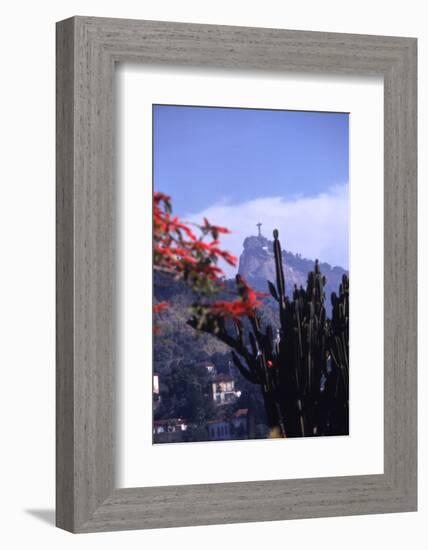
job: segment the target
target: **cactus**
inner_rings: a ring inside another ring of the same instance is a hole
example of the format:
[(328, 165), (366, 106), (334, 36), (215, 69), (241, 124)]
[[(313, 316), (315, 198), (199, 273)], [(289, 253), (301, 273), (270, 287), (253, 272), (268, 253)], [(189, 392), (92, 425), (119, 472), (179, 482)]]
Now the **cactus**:
[[(320, 270), (319, 261), (315, 261), (314, 270), (308, 273), (306, 289), (295, 287), (291, 299), (285, 295), (285, 282), (278, 231), (273, 233), (276, 277), (276, 286), (268, 280), (268, 286), (272, 297), (278, 302), (280, 327), (278, 339), (274, 340), (272, 326), (268, 326), (263, 330), (257, 312), (249, 318), (249, 327), (245, 329), (241, 322), (234, 322), (235, 334), (231, 334), (224, 319), (207, 319), (200, 329), (213, 334), (232, 348), (232, 360), (244, 377), (251, 382), (260, 385), (270, 428), (284, 437), (296, 437), (330, 435), (344, 435), (349, 433), (349, 280), (344, 275), (337, 295), (331, 294), (332, 310), (332, 319), (327, 318), (325, 307), (325, 279)], [(196, 320), (190, 319), (188, 323), (196, 328)], [(240, 288), (240, 275), (236, 280)]]

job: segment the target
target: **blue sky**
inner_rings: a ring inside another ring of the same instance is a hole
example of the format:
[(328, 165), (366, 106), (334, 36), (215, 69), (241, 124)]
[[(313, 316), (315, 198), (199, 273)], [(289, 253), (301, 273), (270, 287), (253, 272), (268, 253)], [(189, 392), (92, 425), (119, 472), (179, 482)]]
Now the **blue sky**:
[[(227, 225), (235, 234), (226, 241), (234, 253), (240, 255), (243, 238), (249, 234), (257, 234), (255, 225), (259, 220), (264, 224), (262, 230), (269, 238), (274, 225), (284, 225), (287, 242), (283, 247), (308, 257), (316, 253), (320, 260), (348, 267), (348, 195), (349, 165), (349, 116), (343, 113), (328, 113), (154, 105), (153, 112), (154, 187), (172, 196), (174, 211), (178, 215), (195, 221), (208, 214), (211, 222)], [(308, 230), (308, 224), (313, 226), (313, 233)]]

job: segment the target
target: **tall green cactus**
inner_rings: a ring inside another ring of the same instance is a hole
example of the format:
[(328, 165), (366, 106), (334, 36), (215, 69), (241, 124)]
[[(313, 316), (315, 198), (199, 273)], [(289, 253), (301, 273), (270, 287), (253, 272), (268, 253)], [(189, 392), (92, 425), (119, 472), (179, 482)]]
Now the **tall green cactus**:
[[(224, 320), (207, 319), (201, 328), (193, 318), (189, 320), (190, 325), (213, 334), (233, 349), (232, 354), (234, 363), (244, 377), (251, 382), (261, 386), (269, 425), (285, 437), (294, 437), (349, 434), (348, 402), (349, 398), (349, 280), (344, 274), (338, 295), (331, 294), (332, 310), (332, 319), (326, 317), (324, 288), (327, 280), (321, 274), (318, 259), (315, 263), (314, 270), (308, 273), (306, 289), (295, 287), (292, 298), (288, 298), (285, 293), (285, 282), (280, 243), (277, 230), (273, 232), (276, 278), (276, 285), (268, 281), (271, 296), (278, 302), (280, 324), (279, 337), (275, 339), (270, 325), (263, 331), (257, 311), (249, 320), (249, 328), (244, 329), (242, 324), (234, 323), (235, 334), (231, 334)], [(238, 288), (242, 285), (238, 274), (237, 278)]]

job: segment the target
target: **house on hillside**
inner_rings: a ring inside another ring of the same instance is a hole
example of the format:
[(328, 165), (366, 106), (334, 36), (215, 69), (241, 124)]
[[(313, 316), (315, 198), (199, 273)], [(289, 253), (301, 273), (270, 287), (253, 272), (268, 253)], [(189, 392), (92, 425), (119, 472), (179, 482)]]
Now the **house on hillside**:
[(224, 374), (219, 374), (212, 379), (210, 383), (211, 395), (212, 399), (216, 405), (220, 405), (231, 404), (235, 402), (240, 396), (241, 392), (235, 390), (235, 382), (234, 378), (228, 375)]
[(233, 439), (232, 434), (232, 426), (227, 420), (223, 419), (208, 421), (207, 426), (208, 431), (209, 439), (213, 441), (224, 440), (228, 440)]
[(153, 407), (155, 410), (159, 406), (161, 401), (160, 390), (160, 385), (159, 374), (157, 373), (153, 373)]
[(209, 421), (207, 424), (209, 439), (213, 441), (224, 440), (248, 439), (250, 435), (250, 425), (248, 409), (238, 409), (230, 419), (221, 418), (216, 420)]
[(155, 420), (153, 423), (153, 434), (166, 433), (172, 433), (182, 431), (186, 431), (188, 427), (188, 423), (184, 419), (178, 418), (174, 418), (170, 419), (165, 419)]
[(247, 408), (243, 409), (239, 409), (235, 412), (231, 421), (235, 432), (237, 436), (244, 436), (248, 435), (249, 431), (249, 427), (248, 410)]
[(212, 377), (217, 375), (216, 369), (214, 365), (208, 364), (210, 365), (206, 365), (205, 368), (209, 376), (210, 376)]
[(167, 419), (154, 420), (153, 425), (153, 443), (167, 443), (180, 442), (184, 440), (183, 436), (189, 426), (186, 420), (179, 418), (171, 418)]

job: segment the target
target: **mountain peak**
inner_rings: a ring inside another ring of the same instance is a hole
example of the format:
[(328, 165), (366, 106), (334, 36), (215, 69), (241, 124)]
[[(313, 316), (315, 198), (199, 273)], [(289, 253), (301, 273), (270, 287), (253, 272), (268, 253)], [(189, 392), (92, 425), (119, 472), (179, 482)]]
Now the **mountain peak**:
[[(268, 290), (267, 281), (275, 282), (276, 278), (274, 253), (273, 252), (273, 242), (262, 235), (246, 237), (243, 243), (243, 251), (240, 256), (238, 272), (256, 289), (264, 292)], [(301, 254), (282, 250), (282, 260), (286, 285), (286, 294), (291, 295), (295, 285), (305, 287), (308, 273), (314, 269), (315, 259), (302, 258)], [(327, 306), (330, 301), (330, 293), (338, 291), (343, 274), (348, 274), (347, 270), (337, 266), (333, 266), (320, 260), (320, 268), (327, 281), (326, 290)]]
[(262, 250), (269, 250), (273, 251), (273, 247), (272, 242), (262, 235), (257, 236), (250, 236), (245, 238), (243, 245), (244, 250), (255, 250), (253, 251)]

